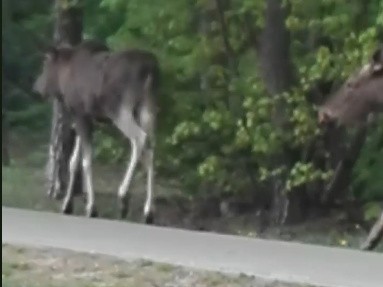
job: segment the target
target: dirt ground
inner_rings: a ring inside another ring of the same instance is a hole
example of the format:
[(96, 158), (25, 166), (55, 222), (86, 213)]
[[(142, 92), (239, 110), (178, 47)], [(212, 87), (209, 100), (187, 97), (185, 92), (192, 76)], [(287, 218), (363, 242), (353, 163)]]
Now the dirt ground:
[(99, 287), (103, 286), (114, 287), (291, 287), (295, 286), (308, 287), (307, 286), (277, 282), (267, 282), (263, 280), (243, 275), (237, 276), (199, 270), (146, 261), (137, 261), (127, 262), (118, 260), (112, 257), (99, 255), (78, 253), (57, 249), (43, 249), (31, 248), (2, 244), (2, 287), (20, 287), (24, 286), (33, 287)]

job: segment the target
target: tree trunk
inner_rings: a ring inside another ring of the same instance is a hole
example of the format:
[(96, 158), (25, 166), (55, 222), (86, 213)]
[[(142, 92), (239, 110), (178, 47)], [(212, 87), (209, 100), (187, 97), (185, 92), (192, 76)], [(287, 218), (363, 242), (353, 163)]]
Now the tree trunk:
[(7, 166), (11, 165), (10, 164), (9, 144), (9, 129), (8, 122), (6, 116), (5, 111), (2, 111), (2, 165)]
[[(287, 13), (286, 8), (282, 7), (282, 0), (267, 0), (265, 14), (265, 25), (258, 41), (258, 52), (260, 63), (260, 72), (266, 87), (272, 97), (289, 89), (293, 80), (292, 66), (290, 56), (290, 36), (285, 24)], [(301, 206), (299, 194), (287, 193), (284, 187), (285, 178), (283, 174), (275, 176), (272, 180), (273, 198), (273, 203), (271, 215), (273, 222), (279, 225), (283, 224), (287, 222), (298, 221), (302, 216), (299, 211)], [(273, 123), (277, 129), (283, 129), (286, 122), (284, 108), (283, 104), (277, 104), (273, 119)], [(272, 167), (276, 168), (288, 165), (287, 160), (282, 152), (272, 159)], [(289, 217), (294, 214), (293, 218)]]
[[(9, 129), (6, 114), (5, 108), (6, 97), (5, 78), (4, 63), (2, 63), (2, 96), (1, 94), (2, 100), (2, 163), (5, 167), (10, 165), (9, 144), (8, 139), (9, 133)], [(8, 1), (4, 0), (2, 2), (2, 30), (4, 35), (4, 27), (9, 24), (9, 16), (11, 12), (9, 8)], [(2, 59), (5, 59), (5, 54), (4, 40), (3, 38), (2, 47)]]
[[(75, 134), (71, 126), (70, 118), (68, 113), (61, 102), (54, 98), (53, 103), (53, 110), (51, 134), (47, 167), (48, 187), (48, 195), (59, 198), (64, 194), (67, 184), (69, 160), (73, 149)], [(73, 2), (62, 0), (55, 0), (55, 12), (56, 20), (54, 30), (54, 41), (55, 45), (67, 44), (72, 45), (78, 44), (82, 38), (82, 10), (79, 5), (78, 0), (75, 5)], [(82, 193), (82, 176), (81, 169), (78, 167), (74, 187), (74, 193), (78, 194)]]

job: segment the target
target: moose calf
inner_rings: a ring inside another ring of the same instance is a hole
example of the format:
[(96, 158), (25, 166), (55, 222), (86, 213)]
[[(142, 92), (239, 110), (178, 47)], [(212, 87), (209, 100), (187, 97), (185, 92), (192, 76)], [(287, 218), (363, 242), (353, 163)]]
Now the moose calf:
[(69, 180), (62, 208), (63, 213), (71, 213), (73, 202), (73, 186), (75, 173), (82, 153), (82, 166), (87, 197), (86, 206), (86, 213), (87, 217), (96, 216), (94, 193), (92, 182), (92, 128), (94, 121), (109, 121), (114, 124), (131, 143), (131, 157), (124, 177), (118, 191), (121, 218), (127, 215), (128, 201), (128, 191), (137, 162), (141, 159), (146, 169), (147, 177), (147, 194), (144, 209), (144, 217), (147, 223), (153, 221), (152, 204), (154, 171), (153, 160), (154, 156), (156, 107), (156, 97), (159, 81), (159, 66), (155, 55), (149, 52), (140, 50), (128, 50), (117, 52), (112, 52), (103, 44), (93, 40), (88, 40), (74, 47), (52, 47), (46, 54), (41, 73), (34, 84), (34, 90), (46, 98), (57, 98), (69, 112), (72, 118), (76, 133), (75, 143), (69, 166)]

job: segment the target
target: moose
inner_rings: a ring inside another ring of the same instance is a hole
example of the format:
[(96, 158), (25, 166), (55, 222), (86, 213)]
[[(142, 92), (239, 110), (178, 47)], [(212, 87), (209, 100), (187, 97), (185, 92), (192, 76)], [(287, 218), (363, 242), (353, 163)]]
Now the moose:
[(327, 101), (320, 107), (318, 114), (318, 119), (320, 123), (324, 124), (336, 121), (342, 125), (348, 126), (364, 122), (369, 114), (383, 111), (383, 95), (382, 91), (383, 87), (383, 47), (375, 51), (370, 62), (362, 67), (350, 77), (346, 81), (340, 89)]
[(136, 49), (128, 49), (121, 51), (113, 52), (104, 44), (95, 40), (86, 40), (76, 46), (67, 46), (63, 45), (47, 48), (41, 72), (34, 83), (33, 90), (39, 94), (45, 99), (57, 98), (70, 115), (76, 135), (74, 146), (69, 163), (69, 176), (67, 188), (62, 205), (62, 213), (67, 214), (73, 213), (73, 191), (74, 179), (78, 166), (82, 167), (84, 178), (86, 197), (85, 213), (88, 218), (97, 216), (94, 191), (92, 181), (92, 133), (95, 122), (109, 122), (119, 129), (125, 137), (129, 139), (131, 146), (131, 154), (129, 163), (123, 179), (118, 190), (119, 213), (122, 219), (127, 216), (129, 200), (128, 192), (137, 163), (141, 161), (146, 170), (147, 181), (146, 198), (143, 214), (146, 223), (151, 223), (153, 219), (153, 211), (152, 204), (153, 198), (155, 129), (157, 109), (156, 95), (158, 94), (160, 72), (158, 60), (155, 55), (147, 51)]
[[(320, 107), (318, 114), (318, 120), (321, 124), (325, 124), (337, 122), (341, 125), (348, 126), (360, 124), (367, 124), (369, 115), (373, 115), (375, 113), (379, 113), (383, 111), (383, 45), (374, 52), (371, 61), (365, 65), (352, 75), (334, 95)], [(383, 237), (383, 210), (380, 216), (370, 231), (366, 240), (360, 247), (365, 250), (371, 250), (375, 248)]]

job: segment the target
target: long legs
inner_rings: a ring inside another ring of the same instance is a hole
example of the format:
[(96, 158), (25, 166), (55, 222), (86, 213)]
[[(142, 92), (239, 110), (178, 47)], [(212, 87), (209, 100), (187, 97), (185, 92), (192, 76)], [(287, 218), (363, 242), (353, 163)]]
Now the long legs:
[(75, 122), (75, 126), (77, 134), (75, 144), (70, 161), (69, 175), (69, 179), (68, 186), (65, 198), (63, 204), (62, 209), (64, 213), (72, 213), (73, 205), (73, 188), (74, 180), (80, 158), (81, 152), (80, 147), (82, 150), (82, 166), (84, 178), (86, 193), (87, 197), (86, 204), (86, 216), (91, 217), (96, 216), (94, 193), (92, 181), (92, 149), (91, 145), (92, 135), (92, 131), (91, 120), (84, 118), (77, 118)]
[(75, 140), (75, 144), (73, 150), (70, 160), (69, 167), (69, 182), (68, 182), (66, 194), (63, 203), (62, 208), (62, 212), (66, 214), (71, 214), (73, 211), (73, 188), (75, 177), (75, 175), (77, 171), (78, 163), (80, 159), (81, 149), (80, 151), (81, 145), (81, 139), (79, 135), (77, 135)]
[[(152, 208), (153, 194), (154, 170), (153, 162), (154, 154), (153, 119), (147, 111), (141, 109), (140, 124), (138, 124), (131, 110), (127, 109), (121, 109), (117, 117), (113, 118), (113, 122), (130, 141), (131, 145), (131, 156), (123, 179), (118, 190), (118, 197), (120, 205), (120, 215), (122, 218), (126, 217), (128, 210), (128, 193), (137, 164), (141, 159), (145, 168), (147, 176), (147, 193), (143, 212), (146, 223), (151, 223), (153, 220), (153, 212)], [(82, 167), (84, 179), (84, 185), (87, 197), (86, 206), (86, 216), (91, 217), (96, 216), (95, 199), (92, 181), (92, 148), (91, 144), (92, 138), (92, 130), (91, 121), (87, 118), (82, 118), (78, 117), (75, 121), (75, 126), (77, 134), (75, 145), (70, 162), (68, 187), (62, 209), (64, 213), (71, 213), (73, 208), (73, 185), (77, 167), (82, 155)]]
[(147, 105), (142, 106), (139, 112), (139, 121), (142, 128), (146, 131), (148, 135), (148, 139), (145, 147), (142, 161), (146, 170), (147, 176), (147, 192), (146, 199), (144, 207), (144, 216), (146, 223), (152, 224), (154, 217), (152, 207), (153, 196), (154, 168), (154, 157), (155, 139), (154, 135), (155, 129), (155, 116), (154, 111), (151, 105), (147, 101)]
[(87, 198), (86, 205), (86, 215), (89, 217), (94, 217), (98, 215), (95, 208), (95, 199), (92, 178), (92, 153), (91, 138), (90, 131), (87, 130), (83, 131), (89, 133), (85, 133), (83, 142), (82, 147), (83, 154), (82, 163), (83, 172), (84, 176), (84, 180)]
[(144, 207), (144, 216), (146, 223), (152, 223), (153, 221), (152, 200), (153, 202), (153, 192), (154, 170), (153, 162), (154, 156), (154, 152), (152, 147), (150, 147), (144, 152), (143, 162), (146, 169), (147, 177), (147, 192), (146, 199)]
[(148, 149), (147, 145), (148, 133), (141, 127), (138, 124), (134, 118), (132, 110), (122, 109), (116, 119), (114, 119), (114, 123), (130, 141), (131, 145), (131, 157), (124, 177), (118, 191), (118, 196), (120, 204), (120, 215), (122, 218), (126, 217), (128, 209), (128, 192), (136, 166), (138, 161), (143, 157), (143, 162), (146, 168), (147, 176), (147, 196), (144, 209), (144, 213), (145, 221), (149, 223), (153, 220), (152, 210), (153, 179), (154, 170), (153, 169), (153, 148)]

